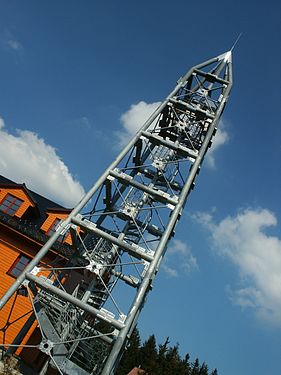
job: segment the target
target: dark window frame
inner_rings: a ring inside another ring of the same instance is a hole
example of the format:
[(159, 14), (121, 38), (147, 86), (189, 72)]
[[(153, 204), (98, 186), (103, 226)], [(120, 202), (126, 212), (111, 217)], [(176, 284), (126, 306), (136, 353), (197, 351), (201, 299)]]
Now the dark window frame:
[(24, 254), (19, 254), (19, 255), (13, 263), (9, 269), (6, 273), (10, 276), (14, 278), (17, 278), (22, 272), (30, 262), (32, 259), (32, 258), (27, 256)]
[(7, 214), (11, 216), (14, 216), (24, 202), (23, 200), (9, 193), (7, 193), (3, 199), (0, 204), (0, 211)]
[[(56, 232), (56, 229), (59, 224), (61, 221), (62, 220), (56, 217), (52, 224), (46, 232), (46, 235), (50, 237)], [(65, 237), (64, 235), (60, 235), (57, 240), (59, 242), (64, 242), (64, 237)]]

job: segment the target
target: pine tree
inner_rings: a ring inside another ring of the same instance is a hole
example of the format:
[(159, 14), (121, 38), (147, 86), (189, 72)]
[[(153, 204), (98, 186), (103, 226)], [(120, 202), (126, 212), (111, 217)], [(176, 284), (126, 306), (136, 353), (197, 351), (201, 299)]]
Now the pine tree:
[(158, 354), (158, 365), (157, 374), (162, 375), (160, 374), (164, 374), (167, 372), (166, 359), (166, 354), (168, 350), (169, 338), (170, 337), (167, 337), (164, 343), (159, 345)]
[(129, 342), (127, 348), (124, 353), (121, 361), (117, 370), (116, 375), (124, 375), (128, 373), (132, 370), (132, 368), (139, 366), (140, 362), (140, 344), (141, 344), (139, 332), (137, 328), (137, 326), (133, 331), (129, 340)]
[(204, 361), (203, 364), (201, 366), (199, 374), (202, 375), (208, 375), (208, 367), (206, 363)]
[(141, 368), (145, 370), (150, 375), (157, 375), (157, 368), (158, 362), (157, 364), (158, 357), (158, 353), (156, 345), (156, 340), (154, 335), (151, 335), (148, 339), (143, 345), (140, 351)]
[(191, 374), (191, 365), (189, 361), (190, 360), (190, 356), (188, 352), (185, 356), (185, 357), (182, 361), (183, 364), (185, 369), (186, 369), (186, 373), (189, 375)]
[[(116, 373), (116, 375), (126, 375), (135, 367), (140, 366), (146, 373), (146, 375), (209, 375), (208, 365), (204, 361), (201, 366), (199, 360), (197, 357), (194, 362), (190, 364), (190, 357), (188, 352), (183, 359), (182, 359), (179, 353), (179, 345), (177, 344), (171, 348), (169, 345), (169, 337), (157, 349), (155, 336), (151, 335), (141, 347), (140, 336), (137, 327), (133, 332), (129, 341), (129, 344), (124, 354)], [(217, 369), (214, 369), (210, 375), (218, 375)]]
[(169, 342), (169, 337), (167, 337), (164, 343), (159, 345), (159, 349), (158, 354), (159, 358), (164, 358), (166, 353), (168, 349), (168, 345), (170, 341)]
[(192, 368), (191, 375), (200, 375), (200, 367), (199, 360), (200, 359), (196, 358), (192, 366)]
[(186, 368), (185, 364), (181, 359), (179, 352), (179, 346), (177, 343), (174, 347), (170, 348), (167, 352), (166, 359), (168, 366), (169, 371), (168, 374), (173, 375), (173, 374), (184, 375), (189, 375), (188, 369)]

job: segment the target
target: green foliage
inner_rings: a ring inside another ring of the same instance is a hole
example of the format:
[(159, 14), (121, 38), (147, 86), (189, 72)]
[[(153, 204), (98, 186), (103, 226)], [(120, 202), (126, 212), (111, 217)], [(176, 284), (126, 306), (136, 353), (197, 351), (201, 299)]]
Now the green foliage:
[(144, 343), (140, 350), (140, 357), (141, 363), (140, 361), (141, 366), (144, 370), (148, 372), (149, 375), (157, 375), (156, 368), (157, 370), (158, 350), (157, 352), (156, 340), (154, 335), (152, 335)]
[(194, 363), (192, 365), (191, 375), (200, 375), (200, 367), (199, 360), (200, 359), (196, 358)]
[(116, 373), (116, 375), (124, 375), (128, 373), (132, 368), (137, 367), (140, 365), (140, 356), (141, 342), (139, 333), (137, 329), (138, 328), (135, 328), (131, 335), (129, 342), (129, 346), (127, 348), (124, 352), (122, 359)]
[(182, 359), (179, 353), (179, 346), (177, 343), (174, 347), (169, 346), (169, 336), (165, 341), (165, 342), (157, 347), (156, 339), (154, 335), (152, 335), (141, 345), (140, 336), (137, 327), (133, 332), (129, 341), (129, 345), (125, 351), (123, 357), (117, 370), (116, 375), (126, 375), (135, 367), (139, 367), (146, 371), (146, 375), (218, 375), (217, 369), (213, 370), (210, 374), (207, 365), (204, 361), (201, 365), (197, 357), (193, 363), (190, 362), (190, 357), (188, 353)]

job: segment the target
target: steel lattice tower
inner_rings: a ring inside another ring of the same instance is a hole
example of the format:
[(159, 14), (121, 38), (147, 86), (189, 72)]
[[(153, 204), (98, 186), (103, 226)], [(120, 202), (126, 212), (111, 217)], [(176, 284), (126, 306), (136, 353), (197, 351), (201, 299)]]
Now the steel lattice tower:
[[(217, 130), (217, 125), (229, 95), (232, 83), (231, 50), (192, 68), (178, 82), (174, 89), (100, 177), (67, 218), (59, 224), (57, 230), (1, 299), (0, 304), (1, 309), (22, 284), (28, 289), (36, 318), (43, 338), (37, 348), (50, 357), (50, 362), (61, 374), (96, 375), (113, 375), (140, 313), (166, 250), (169, 240), (174, 236), (175, 230), (190, 192), (193, 188), (205, 155)], [(47, 278), (41, 275), (40, 262), (57, 240), (70, 231), (75, 250), (66, 265), (53, 265)], [(75, 281), (75, 287), (69, 285), (68, 278)]]

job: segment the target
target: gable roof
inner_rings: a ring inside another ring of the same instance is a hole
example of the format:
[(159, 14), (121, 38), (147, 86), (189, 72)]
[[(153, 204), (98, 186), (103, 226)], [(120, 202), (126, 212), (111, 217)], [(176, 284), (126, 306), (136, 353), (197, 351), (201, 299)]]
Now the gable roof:
[[(0, 188), (15, 189), (22, 189), (30, 201), (35, 205), (37, 204), (37, 203), (34, 197), (31, 193), (27, 188), (25, 184), (18, 184), (11, 181), (0, 175)], [(4, 181), (3, 183), (2, 180), (4, 179), (10, 181), (8, 182)]]
[(47, 211), (57, 210), (70, 212), (71, 210), (66, 208), (55, 202), (27, 188), (26, 184), (24, 183), (20, 184), (13, 181), (1, 175), (0, 176), (0, 187), (7, 188), (20, 188), (24, 190), (24, 191), (32, 202), (37, 205), (38, 208), (40, 213), (40, 216), (44, 215)]

